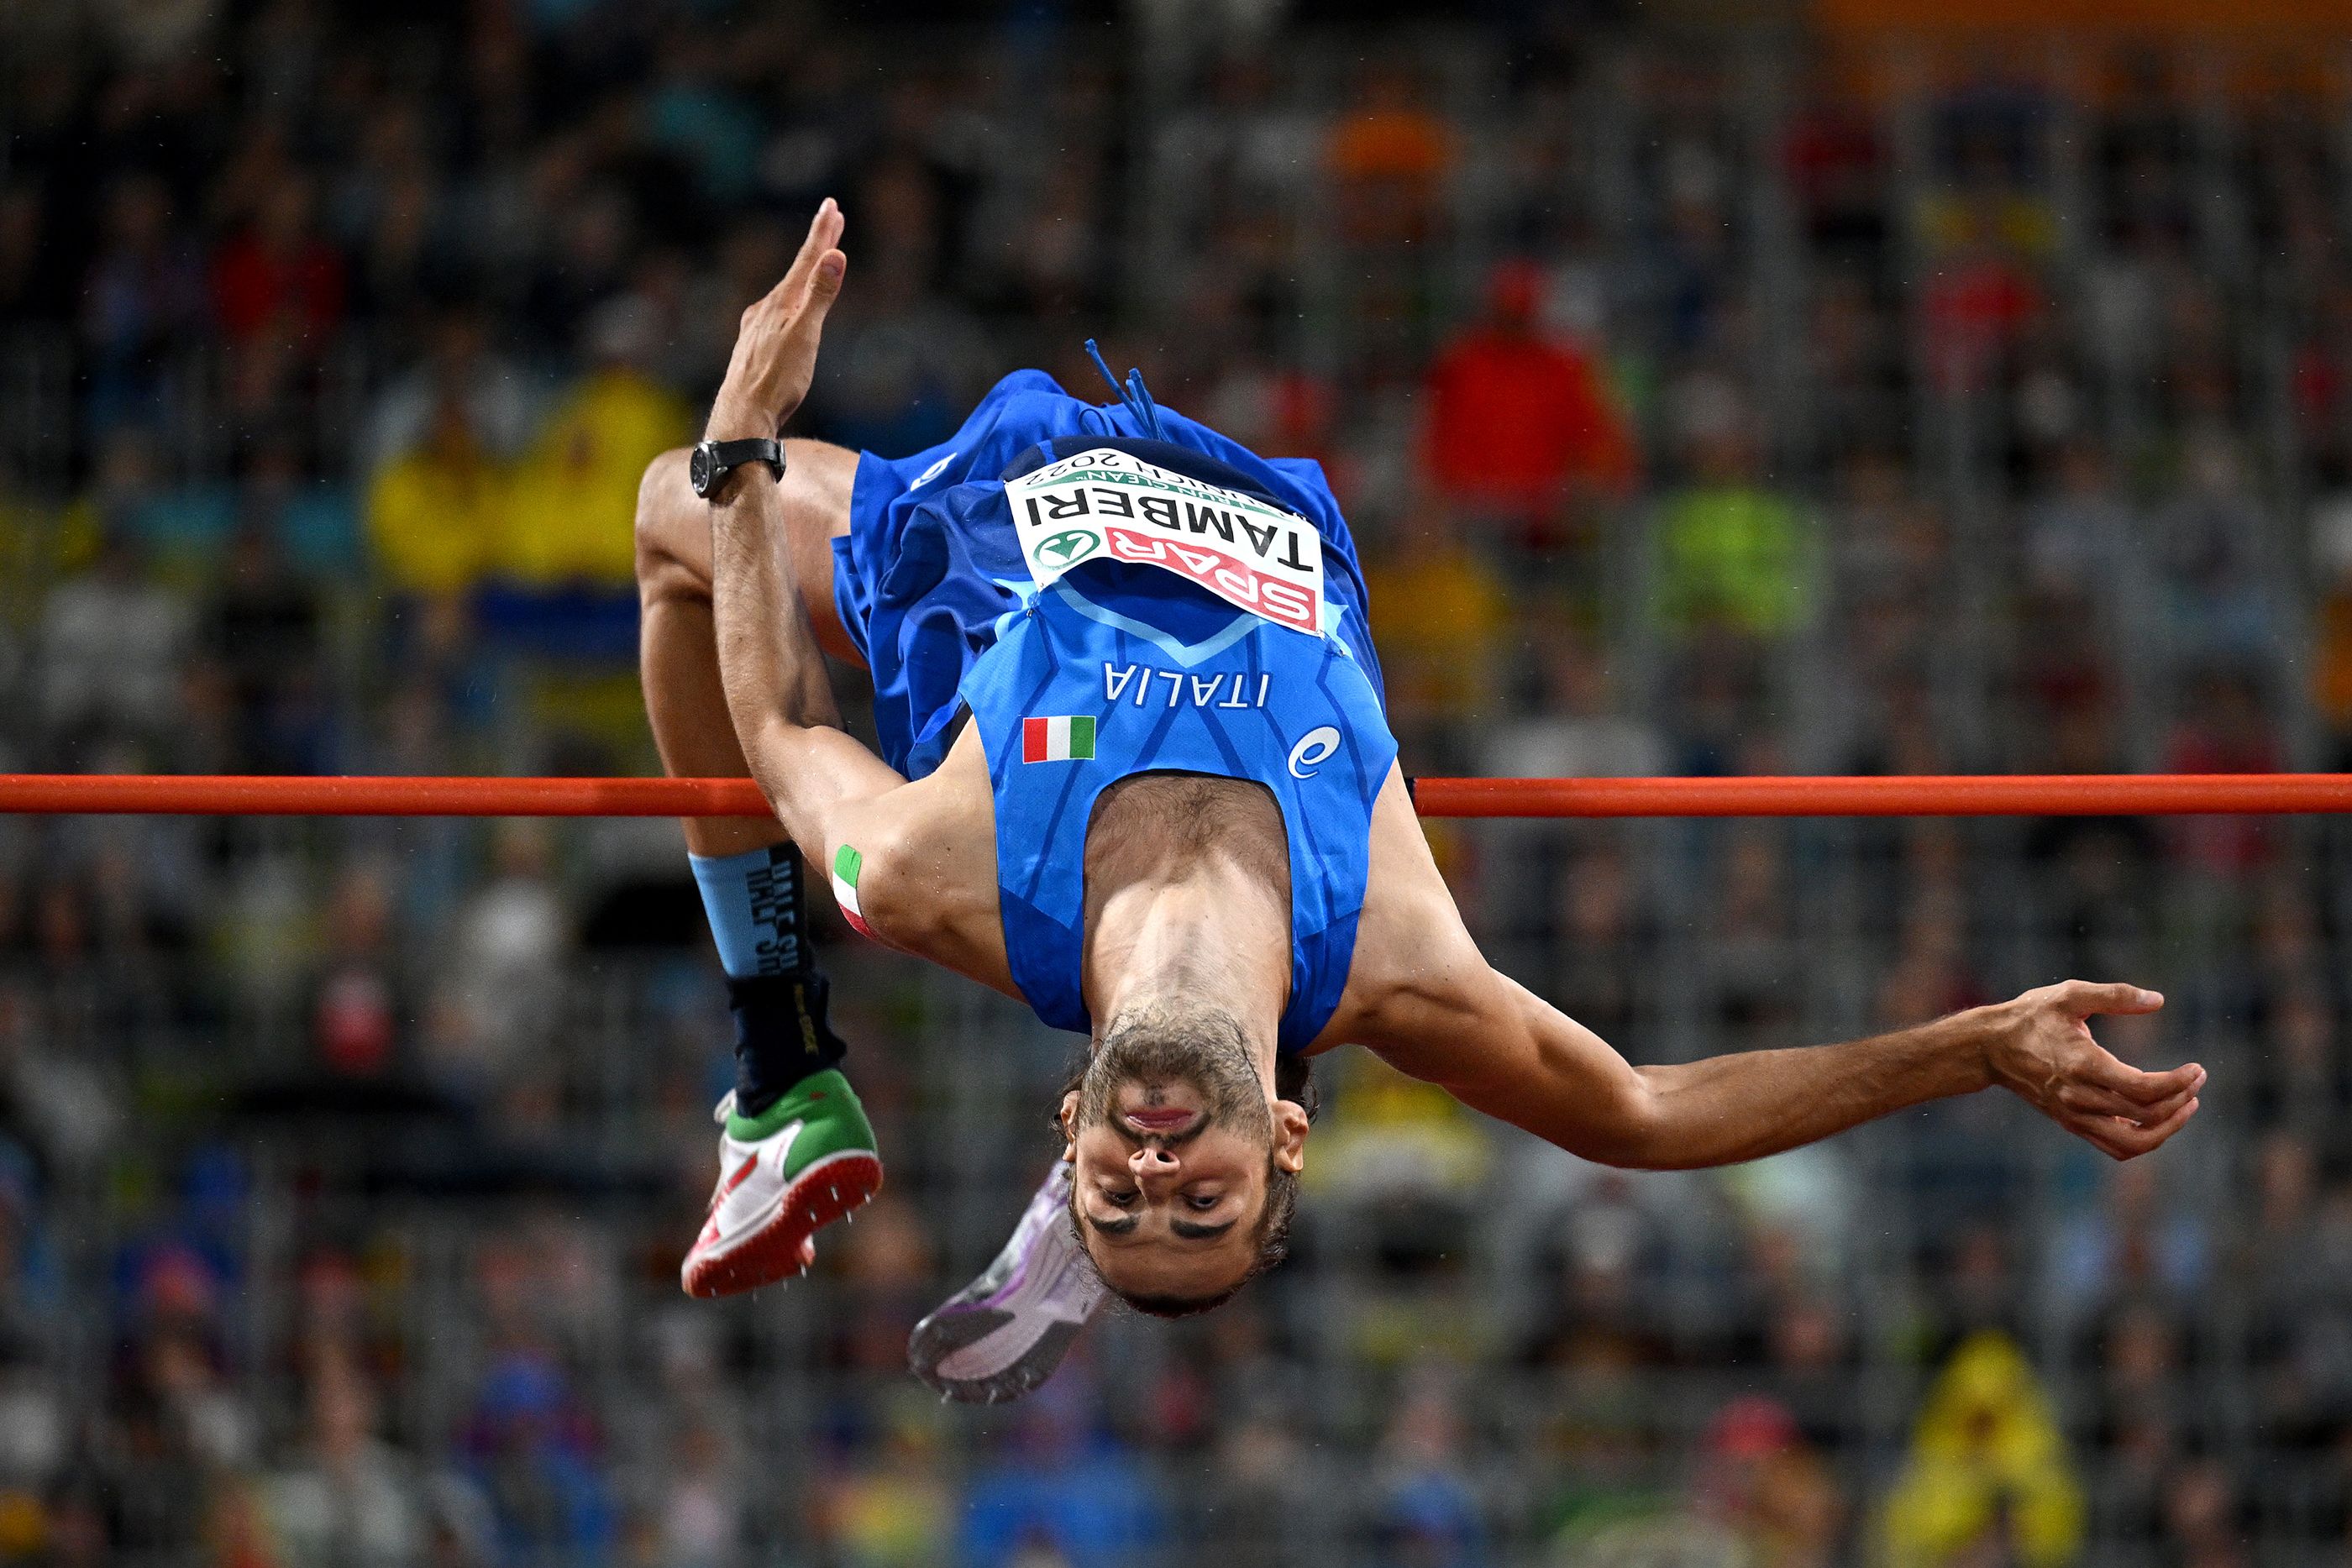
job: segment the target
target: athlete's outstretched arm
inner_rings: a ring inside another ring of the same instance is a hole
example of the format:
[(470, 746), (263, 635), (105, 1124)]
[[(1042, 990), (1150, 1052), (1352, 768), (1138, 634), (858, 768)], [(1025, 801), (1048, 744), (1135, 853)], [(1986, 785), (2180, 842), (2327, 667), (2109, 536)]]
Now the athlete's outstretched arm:
[(2153, 1074), (2126, 1065), (2095, 1043), (2084, 1020), (2100, 1013), (2153, 1013), (2162, 998), (2136, 987), (2069, 981), (1898, 1032), (1842, 1044), (1738, 1053), (1681, 1065), (1635, 1068), (1596, 1035), (1489, 966), (1467, 931), (1408, 799), (1401, 772), (1393, 772), (1375, 809), (1368, 892), (1360, 918), (1349, 991), (1362, 999), (1336, 1016), (1320, 1043), (1361, 1042), (1402, 1071), (1445, 1088), (1465, 1103), (1593, 1161), (1631, 1167), (1683, 1168), (1736, 1163), (1798, 1146), (1924, 1101), (2001, 1085), (2117, 1159), (2158, 1147), (2192, 1116), (2206, 1073), (2194, 1063)]
[(1900, 1031), (1846, 1043), (1732, 1054), (1675, 1066), (1634, 1068), (1591, 1031), (1483, 963), (1453, 1005), (1423, 1016), (1432, 1031), (1419, 1046), (1382, 1045), (1381, 1053), (1404, 1070), (1443, 1084), (1465, 1103), (1599, 1163), (1639, 1168), (1687, 1168), (1742, 1162), (1807, 1144), (1916, 1103), (1999, 1085), (2009, 1089), (2064, 1127), (2119, 1160), (2151, 1151), (2193, 1116), (2206, 1073), (2195, 1064), (2146, 1073), (2120, 1061), (2094, 1040), (2085, 1019), (2100, 1013), (2152, 1013), (2162, 998), (2133, 986), (2068, 981)]
[[(840, 715), (793, 570), (779, 485), (764, 464), (736, 469), (711, 502), (712, 602), (719, 673), (730, 714), (750, 769), (782, 822), (805, 854), (824, 865), (833, 810), (845, 802), (868, 800), (905, 782), (901, 777), (840, 728)], [(774, 434), (799, 406), (809, 389), (824, 318), (840, 287), (846, 260), (836, 246), (844, 227), (841, 214), (829, 199), (821, 208), (798, 256), (778, 287), (746, 309), (727, 374), (707, 426), (708, 438), (720, 441)]]

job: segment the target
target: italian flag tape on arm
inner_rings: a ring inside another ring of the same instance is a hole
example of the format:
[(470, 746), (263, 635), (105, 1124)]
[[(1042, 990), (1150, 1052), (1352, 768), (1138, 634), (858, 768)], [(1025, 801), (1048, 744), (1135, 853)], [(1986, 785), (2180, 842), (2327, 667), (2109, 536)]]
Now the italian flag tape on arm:
[(842, 913), (853, 928), (869, 939), (880, 941), (864, 919), (858, 898), (858, 883), (862, 868), (862, 854), (853, 847), (845, 843), (838, 847), (832, 865), (831, 886)]

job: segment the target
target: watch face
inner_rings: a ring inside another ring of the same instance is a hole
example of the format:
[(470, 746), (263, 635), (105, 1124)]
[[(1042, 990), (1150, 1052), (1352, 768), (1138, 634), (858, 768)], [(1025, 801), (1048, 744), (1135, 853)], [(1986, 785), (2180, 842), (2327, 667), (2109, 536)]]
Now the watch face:
[(711, 455), (706, 446), (698, 445), (691, 450), (689, 460), (689, 479), (691, 486), (698, 496), (706, 496), (710, 481)]

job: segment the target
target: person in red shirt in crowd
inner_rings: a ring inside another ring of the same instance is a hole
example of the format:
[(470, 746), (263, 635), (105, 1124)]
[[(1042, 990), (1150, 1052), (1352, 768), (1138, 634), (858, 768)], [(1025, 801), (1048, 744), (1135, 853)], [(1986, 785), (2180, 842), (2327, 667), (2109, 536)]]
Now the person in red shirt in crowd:
[(1534, 263), (1519, 260), (1503, 263), (1490, 277), (1486, 316), (1440, 352), (1429, 371), (1424, 468), (1440, 497), (1467, 513), (1518, 526), (1532, 540), (1546, 537), (1563, 500), (1580, 485), (1611, 494), (1622, 492), (1634, 477), (1636, 462), (1632, 440), (1589, 352), (1548, 333), (1538, 318), (1544, 279)]
[[(2280, 770), (2285, 759), (2282, 736), (2268, 709), (2260, 678), (2249, 671), (2219, 665), (2198, 674), (2181, 720), (2168, 743), (2164, 770), (2178, 773), (2267, 773)], [(2175, 861), (2223, 881), (2260, 868), (2273, 859), (2274, 838), (2266, 819), (2242, 816), (2186, 816), (2170, 819), (2166, 824)]]
[(251, 224), (222, 247), (213, 266), (213, 299), (222, 332), (232, 343), (246, 344), (274, 331), (289, 340), (321, 341), (343, 315), (346, 270), (341, 255), (314, 231), (314, 192), (307, 177), (291, 175), (274, 183), (257, 203)]
[(2021, 214), (1990, 196), (1958, 200), (1941, 221), (1950, 247), (1936, 264), (1924, 287), (1922, 318), (1929, 371), (1940, 389), (1951, 393), (1981, 391), (2045, 314), (2049, 305), (2040, 284), (2020, 253), (2032, 243), (2030, 209)]

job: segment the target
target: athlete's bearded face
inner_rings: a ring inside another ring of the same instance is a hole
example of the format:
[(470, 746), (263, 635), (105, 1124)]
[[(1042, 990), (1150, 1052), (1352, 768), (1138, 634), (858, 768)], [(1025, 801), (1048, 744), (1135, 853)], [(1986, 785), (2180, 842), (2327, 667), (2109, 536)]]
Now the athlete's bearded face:
[(1081, 1242), (1111, 1289), (1142, 1310), (1169, 1314), (1206, 1309), (1227, 1297), (1277, 1251), (1302, 1157), (1307, 1115), (1295, 1103), (1270, 1100), (1236, 1022), (1213, 1009), (1178, 1014), (1157, 1010), (1117, 1024), (1094, 1052), (1061, 1110), (1074, 1169), (1072, 1210)]

